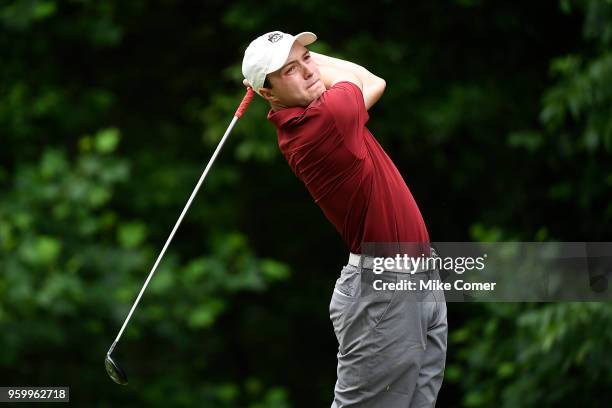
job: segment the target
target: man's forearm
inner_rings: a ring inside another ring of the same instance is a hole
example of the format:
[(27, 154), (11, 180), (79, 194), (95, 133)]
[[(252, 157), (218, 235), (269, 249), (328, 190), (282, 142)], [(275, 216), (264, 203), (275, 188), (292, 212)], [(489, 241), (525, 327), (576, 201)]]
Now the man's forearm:
[[(331, 73), (345, 72), (354, 75), (360, 81), (365, 104), (367, 110), (380, 99), (387, 83), (381, 78), (376, 76), (363, 67), (352, 62), (332, 57), (310, 51), (310, 53), (322, 71), (323, 76), (326, 72)], [(338, 75), (333, 78), (337, 81)], [(334, 84), (326, 83), (326, 86)]]
[(318, 65), (327, 66), (338, 69), (350, 71), (354, 74), (360, 79), (362, 83), (368, 79), (368, 75), (372, 76), (374, 75), (368, 72), (365, 68), (358, 65), (349, 61), (338, 59), (340, 58), (331, 57), (323, 54), (317, 53), (311, 51), (310, 54), (314, 58)]

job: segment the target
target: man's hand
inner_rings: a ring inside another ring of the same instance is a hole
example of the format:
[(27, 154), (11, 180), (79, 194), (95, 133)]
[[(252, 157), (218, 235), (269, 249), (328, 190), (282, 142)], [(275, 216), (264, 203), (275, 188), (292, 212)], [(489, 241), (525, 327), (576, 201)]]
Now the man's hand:
[(367, 110), (379, 100), (385, 90), (386, 84), (385, 80), (374, 75), (364, 68), (351, 62), (342, 60), (317, 53), (311, 51), (310, 54), (319, 67), (324, 84), (328, 89), (336, 83), (342, 81), (347, 81), (355, 83), (362, 91), (365, 105)]
[(330, 88), (338, 82), (345, 81), (351, 82), (358, 86), (363, 92), (363, 85), (360, 79), (353, 73), (349, 71), (340, 69), (336, 67), (331, 66), (322, 64), (318, 66), (321, 77), (321, 81), (325, 84), (326, 90)]

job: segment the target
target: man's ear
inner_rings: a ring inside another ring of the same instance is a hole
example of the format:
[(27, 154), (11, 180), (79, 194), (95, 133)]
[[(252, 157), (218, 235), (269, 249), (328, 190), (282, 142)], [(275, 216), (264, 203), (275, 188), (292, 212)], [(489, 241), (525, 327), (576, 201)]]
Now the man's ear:
[(278, 100), (277, 99), (273, 94), (273, 93), (272, 89), (261, 87), (263, 88), (259, 88), (259, 92), (262, 97), (266, 100), (270, 102), (275, 102)]

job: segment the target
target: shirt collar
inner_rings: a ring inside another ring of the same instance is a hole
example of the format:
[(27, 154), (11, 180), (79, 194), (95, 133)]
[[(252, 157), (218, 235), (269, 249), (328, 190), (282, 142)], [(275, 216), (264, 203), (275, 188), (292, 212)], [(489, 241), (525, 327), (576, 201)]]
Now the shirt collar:
[(268, 112), (267, 119), (271, 121), (277, 128), (281, 128), (283, 126), (288, 122), (301, 116), (304, 112), (306, 108), (297, 106), (283, 109), (276, 111), (271, 110)]

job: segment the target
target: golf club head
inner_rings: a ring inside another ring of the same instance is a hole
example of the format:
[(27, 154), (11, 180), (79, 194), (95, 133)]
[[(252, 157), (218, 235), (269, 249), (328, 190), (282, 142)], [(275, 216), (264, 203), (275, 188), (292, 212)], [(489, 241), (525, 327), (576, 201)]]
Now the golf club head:
[(123, 385), (128, 385), (128, 380), (126, 375), (122, 368), (115, 362), (109, 354), (107, 354), (105, 360), (105, 367), (108, 374), (112, 380), (118, 384)]

